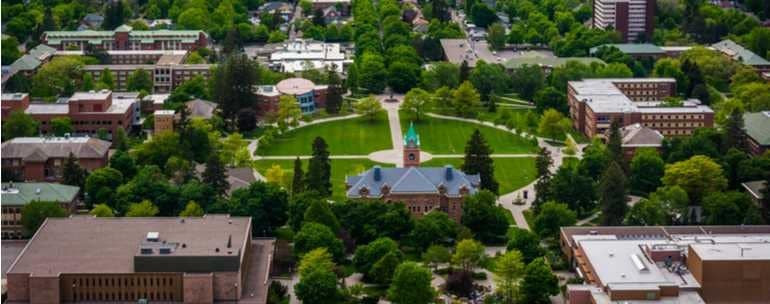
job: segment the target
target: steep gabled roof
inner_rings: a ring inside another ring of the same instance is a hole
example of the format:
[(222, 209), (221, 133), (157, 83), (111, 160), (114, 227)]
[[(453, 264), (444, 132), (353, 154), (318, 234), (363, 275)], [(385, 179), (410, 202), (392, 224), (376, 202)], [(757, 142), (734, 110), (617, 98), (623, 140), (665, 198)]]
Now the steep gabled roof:
[(426, 176), (421, 173), (416, 167), (410, 167), (393, 186), (391, 190), (392, 193), (439, 193), (436, 185), (429, 181)]
[(67, 158), (71, 152), (77, 158), (101, 158), (107, 156), (111, 142), (89, 137), (73, 137), (71, 138), (59, 137), (46, 138), (42, 137), (20, 137), (2, 143), (2, 158), (20, 158), (26, 161), (44, 161), (50, 158)]
[(479, 174), (469, 175), (450, 166), (440, 167), (383, 168), (376, 166), (356, 176), (350, 176), (346, 178), (346, 184), (350, 187), (346, 195), (351, 198), (357, 198), (362, 197), (361, 190), (365, 188), (368, 192), (367, 197), (382, 197), (382, 187), (386, 185), (390, 188), (390, 193), (397, 194), (419, 193), (424, 194), (440, 194), (439, 187), (443, 185), (446, 196), (457, 197), (461, 195), (461, 188), (466, 187), (470, 194), (477, 193), (480, 181)]

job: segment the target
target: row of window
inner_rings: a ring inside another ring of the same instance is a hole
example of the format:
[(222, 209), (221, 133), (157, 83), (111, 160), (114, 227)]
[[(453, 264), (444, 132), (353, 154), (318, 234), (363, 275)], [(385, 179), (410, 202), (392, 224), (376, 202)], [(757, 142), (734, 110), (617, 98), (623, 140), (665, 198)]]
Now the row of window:
[(651, 114), (649, 115), (642, 115), (642, 119), (645, 120), (683, 120), (696, 119), (700, 120), (705, 118), (703, 114), (664, 114), (666, 115), (660, 114)]
[(692, 129), (676, 129), (674, 130), (660, 130), (661, 134), (666, 135), (691, 135), (693, 131)]
[(693, 128), (704, 127), (704, 123), (700, 122), (685, 122), (667, 123), (669, 122), (658, 123), (652, 122), (654, 123), (644, 123), (643, 125), (648, 127), (655, 128), (661, 128), (682, 127)]

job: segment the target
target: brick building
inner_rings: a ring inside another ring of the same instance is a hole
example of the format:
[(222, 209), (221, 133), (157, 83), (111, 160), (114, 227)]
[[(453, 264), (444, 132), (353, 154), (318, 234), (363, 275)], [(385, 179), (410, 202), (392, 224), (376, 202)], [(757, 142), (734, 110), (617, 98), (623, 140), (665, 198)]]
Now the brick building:
[(20, 93), (8, 94), (3, 94), (2, 105), (4, 110), (7, 107), (16, 110), (22, 110), (40, 123), (40, 130), (42, 134), (49, 134), (51, 130), (51, 120), (55, 118), (69, 117), (76, 134), (83, 134), (96, 135), (100, 129), (104, 129), (110, 134), (114, 134), (119, 128), (128, 131), (135, 125), (139, 125), (139, 106), (138, 93), (116, 93), (106, 90), (101, 91), (77, 92), (67, 99), (63, 99), (56, 103), (38, 103), (20, 102), (13, 99), (6, 99), (6, 95), (16, 96)]
[(174, 131), (175, 115), (175, 111), (171, 110), (156, 110), (153, 115), (154, 123), (154, 133), (157, 134), (168, 131)]
[(561, 227), (561, 248), (570, 265), (584, 281), (584, 285), (572, 284), (567, 285), (567, 297), (570, 304), (584, 304), (626, 302), (631, 303), (679, 303), (684, 304), (707, 303), (770, 303), (770, 226), (657, 226), (636, 227)]
[(287, 95), (294, 96), (299, 104), (303, 114), (310, 114), (315, 113), (316, 109), (325, 107), (328, 86), (324, 85), (315, 85), (312, 81), (302, 78), (290, 78), (278, 82), (275, 86), (265, 85), (256, 87), (256, 93), (261, 113), (271, 112), (277, 110), (279, 101), (281, 95)]
[(6, 119), (12, 112), (17, 111), (24, 111), (28, 107), (30, 103), (30, 99), (29, 94), (25, 93), (3, 93), (1, 98), (2, 110), (2, 119)]
[(32, 181), (60, 181), (63, 167), (71, 152), (76, 157), (80, 166), (90, 171), (107, 166), (110, 142), (90, 137), (21, 137), (2, 142), (2, 171), (5, 179)]
[(663, 101), (668, 97), (673, 97), (676, 93), (676, 81), (671, 78), (630, 78), (626, 79), (588, 79), (568, 82), (567, 94), (571, 117), (574, 128), (589, 137), (606, 133), (612, 121), (617, 120), (623, 126), (639, 123), (643, 126), (659, 131), (663, 136), (677, 136), (690, 135), (695, 128), (713, 127), (714, 113), (710, 107), (703, 105), (696, 99), (685, 100), (679, 105), (668, 105)]
[(44, 303), (48, 304), (82, 302), (135, 302), (143, 300), (153, 303), (264, 303), (269, 266), (266, 262), (272, 251), (273, 241), (251, 240), (251, 218), (222, 215), (206, 215), (202, 217), (168, 218), (99, 218), (88, 216), (78, 216), (67, 218), (50, 218), (45, 221), (7, 272), (7, 298), (10, 303)]
[[(140, 69), (146, 71), (150, 74), (153, 81), (153, 92), (158, 93), (168, 93), (181, 84), (197, 75), (201, 75), (205, 79), (209, 78), (213, 65), (207, 64), (185, 64), (186, 52), (175, 51), (157, 56), (154, 54), (144, 56), (137, 54), (129, 56), (122, 56), (116, 57), (123, 62), (136, 62), (144, 59), (148, 60), (140, 64), (122, 64), (90, 65), (84, 65), (83, 71), (89, 73), (94, 79), (98, 79), (105, 70), (109, 70), (113, 77), (115, 84), (115, 90), (119, 91), (123, 91), (127, 90), (129, 76)], [(158, 59), (154, 61), (149, 61), (154, 58)]]
[(655, 10), (656, 4), (655, 0), (593, 0), (593, 27), (603, 29), (614, 29), (619, 32), (625, 41), (630, 42), (636, 41), (640, 38), (650, 39), (654, 31), (655, 17)]
[(621, 133), (621, 145), (624, 157), (629, 163), (633, 158), (637, 149), (649, 148), (650, 149), (660, 150), (661, 149), (664, 136), (657, 131), (647, 127), (642, 126), (640, 123), (629, 125), (620, 129)]
[(757, 156), (761, 155), (770, 149), (770, 111), (762, 111), (764, 112), (746, 113), (743, 115), (744, 123), (744, 132), (747, 149), (752, 154)]
[(312, 0), (312, 5), (313, 11), (320, 10), (324, 10), (330, 7), (334, 7), (338, 9), (339, 13), (340, 13), (344, 16), (349, 16), (351, 7), (351, 0)]
[(419, 136), (415, 131), (412, 125), (405, 136), (404, 162), (405, 168), (383, 168), (377, 166), (356, 176), (348, 176), (346, 180), (347, 198), (378, 199), (388, 203), (395, 202), (403, 202), (412, 215), (419, 217), (431, 212), (438, 211), (447, 213), (449, 217), (459, 222), (462, 216), (462, 205), (465, 197), (476, 193), (479, 189), (480, 178), (478, 174), (472, 175), (467, 174), (450, 166), (440, 167), (419, 167), (420, 160), (419, 155)]
[(207, 47), (209, 43), (209, 37), (205, 32), (192, 30), (156, 30), (138, 31), (127, 25), (121, 25), (113, 31), (95, 31), (91, 30), (77, 31), (46, 31), (42, 37), (42, 43), (58, 50), (82, 50), (93, 48), (107, 50), (190, 50)]
[(11, 183), (2, 183), (2, 239), (18, 239), (24, 237), (21, 219), (23, 207), (34, 201), (56, 202), (69, 213), (75, 209), (77, 204), (77, 196), (80, 191), (80, 187), (51, 183)]

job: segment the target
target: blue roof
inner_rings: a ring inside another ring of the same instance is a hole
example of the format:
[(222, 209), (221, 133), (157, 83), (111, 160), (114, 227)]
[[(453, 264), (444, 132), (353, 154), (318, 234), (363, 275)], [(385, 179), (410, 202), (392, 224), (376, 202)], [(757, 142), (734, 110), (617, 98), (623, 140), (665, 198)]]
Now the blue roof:
[(390, 193), (397, 194), (440, 194), (442, 186), (446, 195), (452, 197), (459, 197), (462, 188), (466, 188), (469, 194), (475, 194), (479, 189), (480, 178), (478, 174), (469, 175), (450, 166), (442, 167), (420, 167), (398, 168), (381, 168), (377, 166), (359, 175), (347, 177), (346, 182), (350, 187), (346, 194), (348, 198), (361, 198), (362, 188), (368, 191), (367, 197), (382, 197), (382, 191), (385, 187), (389, 188)]

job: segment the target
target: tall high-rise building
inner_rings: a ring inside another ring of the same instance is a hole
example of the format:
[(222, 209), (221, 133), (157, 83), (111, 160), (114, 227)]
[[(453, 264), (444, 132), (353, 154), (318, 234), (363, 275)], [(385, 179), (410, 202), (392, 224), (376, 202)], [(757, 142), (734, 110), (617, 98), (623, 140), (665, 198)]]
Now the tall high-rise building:
[(598, 28), (607, 29), (612, 28), (621, 33), (626, 42), (631, 42), (645, 40), (652, 36), (654, 28), (655, 4), (655, 0), (593, 0), (593, 27)]

